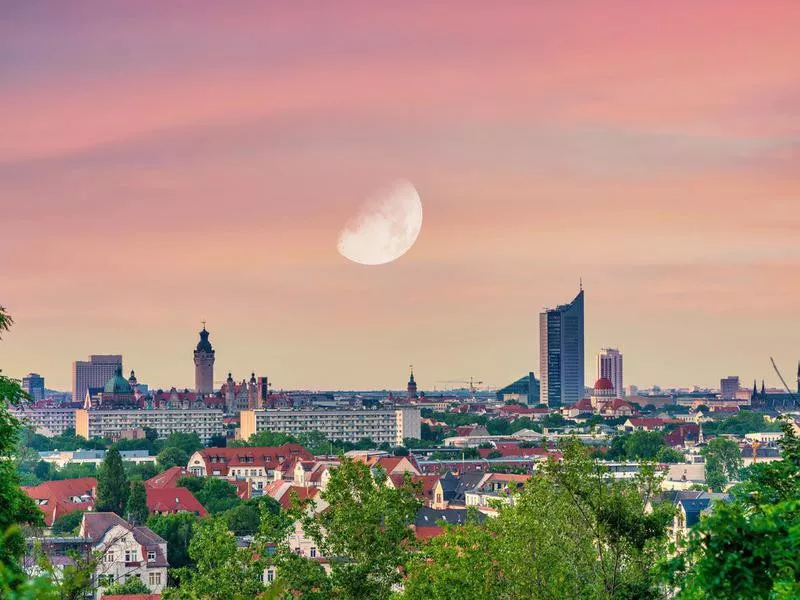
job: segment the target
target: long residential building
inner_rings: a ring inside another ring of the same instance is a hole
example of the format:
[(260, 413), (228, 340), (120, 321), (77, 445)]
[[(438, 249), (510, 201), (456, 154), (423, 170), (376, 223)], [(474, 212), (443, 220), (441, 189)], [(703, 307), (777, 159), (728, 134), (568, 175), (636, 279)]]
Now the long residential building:
[(223, 435), (224, 429), (222, 409), (202, 408), (127, 409), (77, 409), (75, 417), (75, 433), (88, 439), (97, 438), (119, 439), (124, 432), (133, 429), (154, 428), (162, 438), (176, 432), (185, 433), (197, 433), (203, 443), (207, 443), (215, 435)]
[(36, 432), (47, 437), (53, 437), (63, 434), (66, 430), (75, 428), (75, 419), (76, 407), (60, 406), (38, 402), (32, 405), (26, 405), (20, 409), (12, 407), (11, 412), (19, 419)]
[(285, 433), (292, 435), (304, 434), (317, 431), (325, 435), (328, 439), (355, 443), (365, 438), (370, 438), (375, 444), (388, 443), (395, 445), (402, 445), (405, 438), (419, 439), (421, 434), (420, 408), (416, 406), (400, 406), (390, 409), (366, 410), (273, 409), (249, 410), (240, 412), (240, 438), (247, 439), (256, 432), (269, 431)]

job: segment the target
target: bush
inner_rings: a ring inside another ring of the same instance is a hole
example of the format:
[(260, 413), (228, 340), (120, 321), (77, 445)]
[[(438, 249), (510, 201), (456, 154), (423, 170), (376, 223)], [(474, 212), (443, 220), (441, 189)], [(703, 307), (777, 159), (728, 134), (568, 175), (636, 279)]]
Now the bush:
[(67, 535), (74, 534), (79, 528), (83, 517), (84, 511), (80, 510), (75, 510), (55, 520), (52, 526), (52, 531), (53, 535)]

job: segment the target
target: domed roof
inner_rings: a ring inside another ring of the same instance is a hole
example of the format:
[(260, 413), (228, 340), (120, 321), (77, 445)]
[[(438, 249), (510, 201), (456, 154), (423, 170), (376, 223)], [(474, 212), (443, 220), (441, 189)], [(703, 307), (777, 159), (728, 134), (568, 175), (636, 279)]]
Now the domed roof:
[(117, 366), (113, 377), (105, 384), (104, 393), (111, 394), (133, 394), (130, 383), (122, 376), (122, 370), (121, 366)]
[(594, 388), (595, 391), (613, 391), (614, 387), (613, 383), (607, 378), (601, 378), (596, 381)]
[(204, 327), (202, 331), (199, 332), (200, 340), (196, 347), (196, 351), (201, 352), (214, 353), (213, 349), (208, 339), (209, 337), (209, 333)]

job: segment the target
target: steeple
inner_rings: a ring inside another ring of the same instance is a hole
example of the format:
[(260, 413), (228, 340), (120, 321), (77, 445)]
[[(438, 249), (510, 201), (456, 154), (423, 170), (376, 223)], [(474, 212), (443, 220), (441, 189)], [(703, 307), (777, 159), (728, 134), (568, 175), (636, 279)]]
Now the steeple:
[(407, 387), (407, 395), (408, 399), (413, 399), (417, 398), (417, 385), (415, 381), (413, 370), (413, 365), (410, 365), (410, 376)]
[(203, 321), (203, 328), (199, 333), (200, 339), (194, 352), (195, 376), (195, 390), (198, 394), (209, 395), (213, 393), (213, 370), (215, 359), (215, 352), (209, 340), (209, 333), (205, 326), (205, 321)]
[(757, 383), (755, 379), (754, 380), (753, 390), (752, 392), (751, 401), (756, 399), (758, 395), (757, 387)]
[(761, 394), (764, 398), (766, 395), (765, 383), (763, 379), (762, 378)]

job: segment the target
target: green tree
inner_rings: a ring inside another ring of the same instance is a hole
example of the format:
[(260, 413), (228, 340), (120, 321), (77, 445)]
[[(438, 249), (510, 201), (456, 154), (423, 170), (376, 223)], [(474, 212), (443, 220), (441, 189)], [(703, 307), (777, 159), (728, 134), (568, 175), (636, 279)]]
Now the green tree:
[(134, 481), (131, 485), (129, 499), (127, 505), (127, 513), (131, 521), (135, 524), (142, 525), (146, 522), (149, 515), (149, 510), (147, 505), (147, 501), (145, 484), (141, 481)]
[[(204, 478), (202, 486), (199, 490), (195, 491), (190, 487), (197, 499), (206, 509), (210, 513), (215, 514), (220, 513), (238, 506), (241, 502), (238, 496), (236, 487), (224, 480), (213, 477)], [(179, 485), (186, 479), (191, 478), (180, 478)]]
[(396, 490), (381, 483), (382, 477), (374, 478), (367, 464), (345, 458), (333, 472), (326, 488), (320, 495), (330, 506), (323, 512), (308, 511), (302, 518), (303, 528), (314, 540), (325, 556), (338, 558), (332, 564), (331, 579), (333, 597), (350, 599), (369, 598), (387, 598), (395, 585), (401, 581), (399, 570), (415, 547), (415, 537), (409, 526), (421, 504), (409, 479)]
[(267, 431), (262, 431), (252, 435), (247, 441), (247, 446), (258, 447), (266, 447), (279, 446), (288, 443), (297, 443), (297, 439), (286, 433)]
[(103, 589), (103, 596), (112, 595), (139, 594), (150, 594), (151, 590), (143, 583), (140, 577), (134, 576), (122, 582), (115, 583)]
[(228, 510), (222, 513), (224, 519), (229, 530), (236, 535), (253, 535), (258, 532), (260, 521), (260, 512), (258, 504), (254, 503), (243, 503)]
[(219, 434), (215, 434), (209, 439), (208, 447), (224, 448), (227, 444), (227, 440), (226, 436)]
[[(21, 424), (8, 410), (9, 406), (18, 406), (27, 396), (17, 381), (9, 378), (0, 373), (0, 565), (2, 565), (0, 579), (10, 582), (6, 584), (0, 583), (10, 590), (22, 584), (20, 560), (25, 550), (24, 538), (20, 528), (21, 524), (41, 525), (43, 521), (42, 514), (34, 502), (19, 486), (19, 480), (14, 461)], [(2, 306), (0, 306), (0, 336), (9, 329), (13, 321)]]
[(107, 451), (104, 461), (101, 464), (97, 474), (97, 497), (95, 502), (96, 510), (114, 512), (124, 517), (124, 511), (130, 490), (120, 454), (114, 447)]
[(180, 448), (187, 456), (191, 456), (194, 452), (200, 450), (204, 447), (197, 433), (195, 432), (190, 433), (174, 432), (163, 441), (162, 450), (165, 448)]
[(800, 441), (788, 423), (784, 423), (784, 436), (782, 442), (782, 460), (755, 466), (748, 470), (749, 478), (732, 488), (733, 502), (715, 504), (714, 509), (695, 526), (677, 556), (662, 563), (665, 581), (676, 590), (678, 599), (711, 600), (718, 598), (745, 599), (791, 599), (800, 597), (800, 486)]
[(158, 465), (163, 470), (165, 470), (175, 466), (185, 467), (188, 463), (189, 459), (189, 455), (179, 447), (170, 446), (162, 449), (157, 458)]
[(189, 547), (192, 539), (197, 518), (193, 513), (182, 512), (175, 514), (155, 515), (148, 517), (147, 526), (167, 542), (168, 561), (171, 567), (176, 568), (191, 566), (193, 563), (189, 555)]
[(65, 535), (75, 533), (79, 528), (83, 518), (84, 511), (80, 510), (74, 510), (55, 520), (51, 528), (53, 535)]
[(41, 459), (37, 464), (34, 470), (35, 476), (41, 481), (50, 481), (55, 473), (55, 467), (50, 463)]
[(656, 456), (656, 461), (663, 463), (680, 463), (685, 461), (685, 455), (676, 449), (666, 446), (660, 448)]
[(625, 436), (624, 444), (625, 454), (626, 458), (633, 460), (654, 460), (665, 443), (663, 433), (656, 431), (636, 431)]
[(408, 576), (405, 582), (404, 598), (411, 600), (460, 600), (466, 598), (479, 598), (489, 600), (506, 598), (505, 582), (498, 554), (502, 545), (486, 526), (470, 523), (462, 526), (448, 526), (441, 536), (433, 538), (422, 547), (421, 552), (412, 556), (407, 566)]
[(180, 582), (180, 588), (166, 588), (163, 595), (166, 600), (172, 599), (195, 598), (206, 600), (250, 600), (263, 591), (262, 576), (265, 564), (264, 559), (258, 558), (251, 549), (238, 548), (235, 538), (228, 530), (224, 520), (218, 517), (210, 517), (197, 522), (194, 535), (189, 545), (189, 555), (195, 567), (178, 569), (176, 573)]
[(701, 451), (705, 461), (705, 471), (706, 483), (714, 492), (721, 492), (731, 480), (737, 479), (743, 463), (738, 445), (735, 441), (724, 438), (714, 438)]

